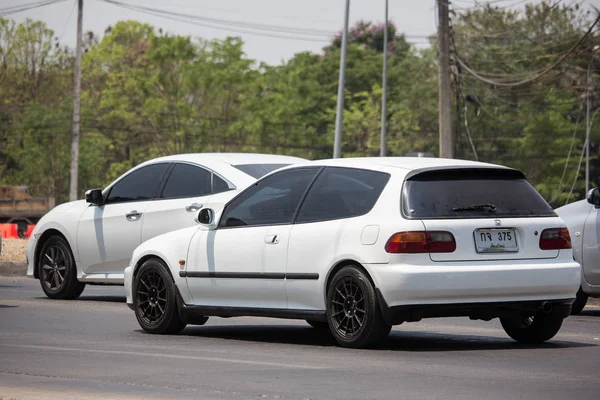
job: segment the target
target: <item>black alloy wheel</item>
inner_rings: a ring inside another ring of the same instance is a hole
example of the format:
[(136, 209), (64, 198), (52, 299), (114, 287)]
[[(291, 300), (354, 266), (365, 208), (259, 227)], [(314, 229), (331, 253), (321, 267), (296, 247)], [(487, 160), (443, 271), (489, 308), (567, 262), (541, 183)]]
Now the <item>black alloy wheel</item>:
[(44, 243), (38, 257), (38, 268), (40, 283), (44, 292), (49, 298), (56, 299), (75, 299), (81, 294), (85, 287), (85, 283), (77, 281), (77, 271), (71, 250), (65, 239), (59, 236), (53, 236)]
[(134, 279), (133, 293), (134, 311), (139, 324), (146, 331), (150, 333), (165, 334), (173, 334), (178, 333), (185, 328), (186, 323), (181, 320), (177, 306), (176, 296), (175, 292), (176, 288), (172, 278), (163, 262), (158, 259), (149, 259), (141, 266)]
[(371, 345), (388, 335), (391, 329), (391, 325), (385, 323), (380, 311), (375, 290), (367, 275), (359, 268), (355, 266), (346, 266), (337, 272), (333, 278), (328, 290), (327, 301), (327, 317), (332, 334), (339, 344), (345, 347), (361, 348)]

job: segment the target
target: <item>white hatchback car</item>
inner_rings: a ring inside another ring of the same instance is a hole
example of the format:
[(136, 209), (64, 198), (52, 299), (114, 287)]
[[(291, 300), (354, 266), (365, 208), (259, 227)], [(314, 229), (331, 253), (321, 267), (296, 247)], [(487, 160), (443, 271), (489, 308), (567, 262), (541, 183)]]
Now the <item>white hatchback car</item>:
[(123, 284), (123, 272), (129, 261), (132, 252), (140, 243), (163, 233), (195, 225), (196, 212), (204, 206), (218, 208), (266, 173), (287, 165), (308, 162), (300, 158), (275, 155), (230, 153), (201, 153), (170, 156), (150, 160), (141, 164), (124, 174), (103, 190), (96, 189), (86, 192), (86, 199), (59, 205), (43, 217), (36, 226), (27, 245), (28, 270), (27, 276), (39, 279), (43, 290), (48, 297), (58, 299), (71, 299), (79, 296), (87, 283), (94, 284)]
[(209, 316), (261, 316), (302, 319), (318, 329), (329, 330), (342, 346), (363, 347), (387, 335), (392, 325), (434, 317), (461, 316), (485, 320), (499, 317), (507, 334), (517, 341), (535, 343), (551, 339), (568, 315), (580, 281), (580, 267), (573, 259), (569, 233), (562, 221), (519, 171), (494, 165), (458, 160), (414, 158), (366, 158), (316, 161), (306, 165), (288, 167), (268, 175), (231, 200), (222, 210), (202, 209), (198, 216), (200, 226), (175, 231), (144, 242), (134, 251), (130, 266), (124, 271), (127, 300), (143, 330), (153, 333), (177, 333), (188, 324), (203, 324)]

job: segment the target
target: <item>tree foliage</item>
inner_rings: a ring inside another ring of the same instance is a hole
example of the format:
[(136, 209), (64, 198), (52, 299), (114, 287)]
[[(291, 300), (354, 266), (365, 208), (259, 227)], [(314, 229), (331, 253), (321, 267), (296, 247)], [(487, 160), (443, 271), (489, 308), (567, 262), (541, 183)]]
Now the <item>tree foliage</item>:
[[(245, 55), (242, 39), (207, 40), (167, 34), (139, 21), (123, 21), (106, 29), (103, 38), (87, 32), (83, 61), (80, 190), (104, 186), (126, 170), (151, 157), (184, 152), (231, 151), (280, 153), (312, 158), (328, 158), (332, 154), (341, 37), (336, 35), (320, 54), (300, 53), (281, 65), (259, 64)], [(593, 18), (577, 6), (545, 1), (516, 11), (492, 6), (476, 7), (453, 16), (454, 127), (457, 157), (505, 164), (521, 169), (553, 205), (564, 204), (573, 188), (570, 201), (583, 196), (583, 168), (578, 168), (585, 135), (584, 122), (588, 67), (593, 84), (600, 73), (600, 53), (593, 53), (598, 42), (597, 31), (553, 70), (526, 84), (509, 86), (503, 84), (531, 78), (562, 58), (583, 36)], [(60, 202), (67, 199), (72, 109), (73, 51), (60, 45), (54, 35), (42, 22), (29, 20), (21, 24), (0, 18), (0, 183), (28, 185), (35, 195), (55, 195)], [(438, 153), (437, 68), (435, 37), (430, 48), (418, 50), (390, 22), (388, 80), (388, 155), (402, 156), (411, 151)], [(350, 29), (345, 97), (343, 156), (375, 156), (379, 154), (383, 25), (362, 21)], [(600, 167), (600, 125), (596, 122), (591, 130), (593, 186), (600, 183), (596, 178)], [(591, 90), (591, 115), (600, 107), (600, 90)]]

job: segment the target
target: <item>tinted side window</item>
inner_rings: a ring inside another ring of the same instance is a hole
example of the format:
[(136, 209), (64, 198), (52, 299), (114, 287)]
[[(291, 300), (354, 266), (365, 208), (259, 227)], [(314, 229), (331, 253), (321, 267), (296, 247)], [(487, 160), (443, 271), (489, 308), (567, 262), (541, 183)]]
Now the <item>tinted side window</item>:
[(187, 164), (176, 164), (167, 181), (162, 193), (161, 198), (166, 199), (172, 198), (195, 197), (207, 195), (211, 193), (211, 172), (202, 168)]
[(159, 186), (169, 165), (165, 163), (147, 166), (139, 169), (127, 175), (113, 186), (110, 191), (107, 199), (107, 203), (123, 202), (130, 201), (139, 201), (153, 199), (157, 192)]
[(228, 183), (217, 175), (213, 174), (212, 192), (214, 193), (218, 193), (230, 190)]
[(258, 179), (271, 172), (275, 170), (284, 167), (290, 164), (241, 164), (239, 165), (233, 165), (238, 169), (247, 174), (257, 179)]
[(291, 223), (295, 212), (300, 201), (308, 186), (313, 179), (319, 168), (303, 168), (284, 171), (268, 177), (252, 186), (232, 201), (226, 208), (220, 222), (219, 227), (226, 227), (282, 224)]
[(390, 174), (369, 170), (346, 168), (327, 167), (319, 176), (310, 190), (300, 210), (296, 222), (311, 222), (353, 217), (366, 214), (372, 209), (389, 179)]

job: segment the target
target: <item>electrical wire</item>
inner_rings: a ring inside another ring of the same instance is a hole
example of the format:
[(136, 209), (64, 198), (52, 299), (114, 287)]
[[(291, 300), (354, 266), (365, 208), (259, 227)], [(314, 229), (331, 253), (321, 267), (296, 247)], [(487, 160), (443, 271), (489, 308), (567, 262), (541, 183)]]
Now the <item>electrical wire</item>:
[(585, 34), (580, 38), (578, 42), (571, 47), (563, 56), (549, 67), (532, 77), (516, 82), (508, 83), (495, 81), (485, 77), (478, 72), (474, 70), (456, 54), (456, 59), (459, 64), (472, 75), (483, 82), (496, 86), (511, 87), (520, 86), (535, 81), (555, 68), (559, 65), (580, 46), (583, 41), (589, 37), (593, 29), (600, 20), (600, 13), (592, 25), (589, 28)]
[(4, 16), (13, 14), (34, 9), (46, 6), (56, 4), (67, 0), (45, 0), (36, 3), (32, 3), (22, 4), (17, 6), (13, 6), (4, 8), (0, 8), (0, 16)]

